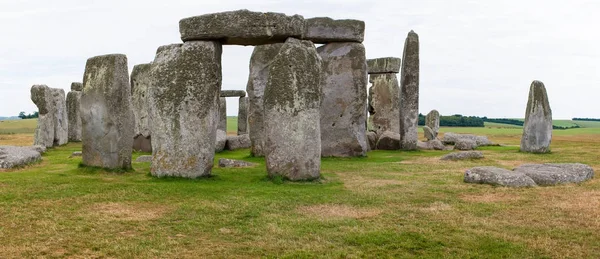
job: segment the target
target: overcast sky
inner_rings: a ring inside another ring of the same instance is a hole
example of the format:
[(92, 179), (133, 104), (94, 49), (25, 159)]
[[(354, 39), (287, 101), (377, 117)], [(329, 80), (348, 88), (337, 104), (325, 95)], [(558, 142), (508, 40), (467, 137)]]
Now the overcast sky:
[[(421, 55), (420, 96), (420, 112), (426, 113), (435, 108), (445, 115), (457, 114), (499, 117), (523, 118), (530, 84), (535, 79), (545, 82), (555, 119), (578, 117), (600, 117), (600, 0), (511, 0), (497, 1), (467, 0), (401, 0), (397, 1), (321, 0), (316, 1), (178, 0), (161, 1), (129, 0), (0, 0), (0, 115), (13, 116), (22, 111), (32, 112), (38, 109), (30, 100), (30, 87), (35, 83), (68, 90), (72, 81), (82, 82), (85, 63), (89, 57), (112, 53), (127, 54), (130, 70), (135, 64), (151, 62), (158, 46), (180, 42), (178, 22), (181, 18), (215, 12), (242, 9), (300, 14), (306, 18), (324, 16), (340, 19), (360, 19), (366, 22), (365, 44), (368, 58), (392, 56), (401, 57), (406, 34), (412, 29), (419, 34)], [(223, 89), (245, 89), (248, 75), (248, 63), (253, 47), (225, 46), (223, 56)], [(228, 115), (237, 115), (237, 99), (228, 97)]]

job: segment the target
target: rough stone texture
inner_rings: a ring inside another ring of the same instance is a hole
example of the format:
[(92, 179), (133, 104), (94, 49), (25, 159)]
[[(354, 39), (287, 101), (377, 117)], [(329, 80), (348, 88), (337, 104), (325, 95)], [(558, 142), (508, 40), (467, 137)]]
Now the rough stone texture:
[(536, 80), (531, 84), (523, 128), (523, 133), (521, 141), (520, 149), (522, 152), (541, 153), (545, 153), (550, 152), (550, 147), (552, 136), (552, 112), (550, 107), (546, 90), (544, 84), (541, 82)]
[(320, 178), (321, 139), (320, 134), (320, 113), (322, 78), (322, 61), (312, 42), (290, 38), (285, 43), (271, 65), (264, 97), (265, 118), (264, 123), (266, 140), (265, 142), (267, 171), (270, 177), (279, 176), (291, 180), (308, 180)]
[(441, 158), (440, 160), (454, 160), (452, 161), (459, 160), (480, 159), (484, 158), (484, 154), (480, 151), (463, 151), (459, 152), (454, 152), (446, 155)]
[(323, 61), (323, 73), (324, 79), (322, 89), (322, 100), (320, 112), (321, 116), (320, 122), (321, 136), (321, 156), (326, 157), (346, 157), (365, 156), (368, 148), (366, 137), (366, 125), (367, 116), (365, 112), (367, 105), (367, 81), (365, 47), (360, 43), (329, 43), (316, 49)]
[(45, 146), (39, 145), (34, 145), (29, 147), (27, 147), (41, 154), (45, 153), (47, 149)]
[(140, 156), (134, 161), (139, 163), (148, 162), (152, 162), (153, 156), (151, 155), (144, 155)]
[(399, 73), (401, 65), (401, 59), (396, 57), (383, 57), (385, 58), (368, 59), (367, 62), (368, 70), (368, 74), (372, 74), (393, 73)]
[(378, 137), (376, 132), (370, 131), (366, 133), (366, 135), (368, 142), (369, 150), (375, 150), (377, 147), (377, 143)]
[(219, 161), (219, 167), (230, 168), (248, 167), (252, 167), (256, 165), (255, 163), (248, 162), (240, 160), (236, 160), (223, 158), (220, 158)]
[(240, 90), (221, 90), (220, 95), (220, 97), (245, 97), (246, 95), (246, 91)]
[(149, 105), (148, 88), (151, 82), (151, 64), (139, 64), (133, 67), (131, 75), (131, 88), (133, 111), (135, 121), (134, 126), (134, 133), (133, 150), (147, 152), (152, 152), (150, 126), (151, 120), (149, 112)]
[(249, 77), (247, 86), (248, 100), (248, 131), (252, 143), (251, 150), (251, 155), (258, 157), (265, 155), (264, 144), (265, 146), (264, 123), (264, 93), (269, 74), (269, 70), (274, 58), (279, 52), (283, 44), (269, 44), (255, 47), (250, 60), (249, 73)]
[(69, 122), (67, 110), (65, 91), (59, 88), (50, 88), (52, 93), (55, 105), (55, 113), (54, 120), (55, 118), (54, 129), (54, 146), (58, 146), (63, 145), (68, 143), (69, 133)]
[(303, 39), (311, 41), (315, 43), (321, 43), (325, 44), (335, 42), (355, 42), (362, 43), (364, 39), (365, 25), (364, 21), (347, 19), (345, 20), (336, 20), (326, 17), (318, 17), (305, 20)]
[(227, 117), (226, 110), (227, 112), (226, 105), (226, 98), (224, 97), (220, 97), (219, 100), (219, 118), (218, 127), (217, 129), (227, 132)]
[(439, 140), (437, 139), (433, 139), (435, 140), (430, 140), (426, 142), (418, 141), (417, 145), (418, 149), (425, 150), (446, 150), (446, 148), (443, 143)]
[(251, 144), (249, 136), (246, 134), (242, 135), (232, 136), (227, 136), (226, 139), (225, 149), (230, 150), (234, 150), (241, 149), (250, 148)]
[(477, 146), (484, 146), (495, 145), (485, 136), (480, 136), (469, 134), (460, 134), (449, 132), (448, 132), (444, 134), (442, 141), (445, 144), (454, 145), (458, 140), (463, 139), (467, 139), (472, 140), (476, 142)]
[(460, 139), (455, 142), (455, 146), (454, 148), (458, 150), (472, 150), (476, 148), (477, 148), (477, 142), (473, 140), (469, 139)]
[(431, 129), (433, 133), (433, 137), (436, 138), (439, 132), (440, 122), (440, 116), (438, 111), (436, 110), (431, 110), (426, 116), (425, 121), (425, 125)]
[(81, 157), (82, 155), (82, 151), (76, 151), (72, 153), (69, 157), (70, 158), (77, 157)]
[(398, 150), (400, 147), (400, 137), (399, 133), (390, 131), (384, 131), (380, 136), (378, 140), (376, 145), (377, 149), (382, 150)]
[(238, 125), (237, 134), (240, 135), (248, 134), (248, 97), (240, 97), (239, 99), (238, 112)]
[(428, 126), (424, 126), (423, 129), (424, 133), (424, 137), (428, 140), (432, 140), (436, 139), (436, 135), (432, 129)]
[(83, 87), (83, 84), (79, 82), (72, 82), (70, 87), (71, 91), (82, 91)]
[(290, 16), (280, 13), (270, 13), (254, 12), (247, 10), (238, 10), (225, 12), (208, 14), (191, 17), (180, 20), (179, 25), (179, 29), (182, 41), (208, 40), (219, 41), (225, 45), (258, 45), (284, 42), (289, 37), (301, 38), (304, 31), (304, 18), (298, 15)]
[(93, 57), (87, 60), (84, 76), (81, 100), (82, 140), (83, 165), (114, 169), (119, 168), (131, 169), (131, 162), (134, 122), (131, 101), (131, 88), (129, 84), (129, 76), (126, 56), (121, 54), (108, 55)]
[(219, 129), (216, 131), (215, 146), (215, 152), (222, 152), (225, 148), (227, 140), (227, 135), (225, 131)]
[(45, 85), (33, 85), (30, 91), (31, 93), (31, 99), (38, 108), (39, 115), (34, 137), (34, 145), (40, 145), (46, 147), (53, 147), (54, 144), (55, 104), (50, 88)]
[(370, 115), (369, 119), (372, 127), (378, 134), (380, 134), (386, 131), (399, 132), (399, 118), (400, 99), (398, 82), (396, 74), (374, 74), (369, 76), (369, 82), (373, 84), (369, 89), (369, 102), (368, 111)]
[(546, 164), (528, 164), (522, 165), (514, 169), (515, 172), (522, 173), (528, 176), (537, 184), (541, 186), (549, 186), (568, 183), (580, 183), (592, 179), (594, 176), (594, 169), (587, 165), (578, 163), (570, 163), (556, 164), (548, 163)]
[(81, 100), (81, 91), (70, 91), (67, 95), (66, 100), (66, 104), (68, 120), (68, 142), (78, 142), (82, 140), (81, 133), (81, 112), (80, 108)]
[(151, 174), (158, 177), (171, 176), (177, 177), (194, 178), (210, 175), (214, 162), (215, 143), (219, 112), (219, 100), (222, 76), (221, 69), (221, 62), (222, 46), (218, 42), (202, 41), (194, 41), (181, 44), (175, 44), (160, 47), (152, 64), (151, 75), (152, 80), (149, 90), (150, 117), (152, 121), (150, 130), (152, 134), (152, 152), (153, 156)]
[(8, 169), (25, 165), (36, 162), (41, 160), (41, 153), (37, 151), (32, 147), (27, 147), (5, 146), (0, 146), (0, 169)]
[(467, 183), (488, 184), (492, 185), (512, 187), (529, 187), (536, 186), (536, 183), (529, 177), (522, 173), (508, 170), (500, 168), (488, 166), (484, 166), (482, 167), (477, 167), (466, 170), (464, 177), (464, 181)]
[(405, 42), (401, 75), (400, 106), (400, 123), (401, 149), (406, 150), (414, 150), (417, 148), (418, 132), (419, 84), (419, 41), (418, 36), (414, 31), (410, 31)]

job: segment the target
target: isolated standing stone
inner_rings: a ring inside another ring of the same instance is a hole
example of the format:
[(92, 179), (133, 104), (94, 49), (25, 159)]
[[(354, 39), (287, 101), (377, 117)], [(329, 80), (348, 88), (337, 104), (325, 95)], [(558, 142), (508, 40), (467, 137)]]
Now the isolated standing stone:
[(426, 116), (425, 121), (425, 125), (429, 127), (432, 131), (434, 139), (435, 138), (437, 138), (438, 132), (439, 134), (440, 120), (440, 116), (438, 111), (436, 110), (431, 110)]
[(536, 80), (531, 84), (527, 106), (520, 148), (521, 152), (542, 153), (550, 152), (550, 147), (552, 136), (552, 113), (544, 84), (541, 82)]
[(322, 88), (322, 97), (320, 125), (321, 133), (321, 156), (326, 157), (344, 157), (365, 156), (368, 148), (366, 137), (366, 115), (365, 110), (367, 106), (367, 72), (365, 47), (360, 43), (330, 43), (316, 49), (323, 60), (323, 70), (324, 82)]
[(131, 86), (132, 98), (133, 112), (135, 120), (134, 129), (134, 133), (133, 150), (147, 152), (152, 152), (150, 126), (151, 120), (149, 112), (149, 103), (148, 88), (151, 82), (151, 64), (140, 64), (135, 66), (134, 67), (131, 76)]
[(264, 97), (266, 149), (266, 159), (267, 171), (270, 177), (279, 176), (291, 180), (308, 180), (320, 178), (321, 139), (320, 134), (320, 112), (322, 77), (322, 62), (312, 42), (290, 38), (285, 43), (271, 65)]
[(82, 92), (73, 90), (67, 94), (66, 101), (68, 120), (68, 141), (79, 142), (82, 140), (81, 133), (81, 113), (80, 108), (81, 98)]
[(238, 125), (237, 134), (240, 135), (248, 134), (248, 115), (247, 117), (248, 111), (248, 97), (240, 97), (239, 99), (238, 112)]
[(365, 24), (364, 21), (347, 19), (345, 20), (336, 20), (326, 17), (318, 17), (305, 20), (303, 39), (311, 41), (315, 43), (323, 43), (323, 44), (335, 42), (353, 42), (362, 43), (364, 39)]
[(249, 73), (249, 77), (247, 86), (248, 100), (248, 130), (252, 145), (251, 148), (251, 155), (259, 157), (265, 155), (264, 144), (265, 146), (264, 123), (264, 95), (265, 89), (269, 75), (269, 69), (275, 57), (279, 52), (283, 44), (269, 44), (255, 47), (250, 60)]
[(40, 145), (46, 147), (53, 147), (54, 141), (55, 108), (53, 96), (49, 87), (45, 85), (34, 85), (31, 89), (31, 99), (38, 108), (39, 115), (34, 138), (34, 145)]
[(410, 31), (405, 42), (402, 67), (401, 72), (400, 110), (400, 123), (401, 149), (406, 150), (414, 150), (417, 148), (418, 132), (418, 116), (419, 94), (419, 41), (418, 36), (414, 31)]
[(378, 134), (381, 134), (386, 131), (399, 132), (399, 118), (400, 99), (398, 81), (396, 75), (397, 74), (390, 73), (386, 74), (373, 74), (369, 75), (369, 80), (372, 85), (369, 89), (369, 99), (370, 101), (368, 109), (370, 116), (371, 125)]
[(222, 47), (220, 43), (208, 41), (193, 41), (182, 44), (175, 44), (160, 47), (152, 64), (151, 75), (152, 81), (150, 85), (149, 95), (152, 141), (152, 150), (153, 156), (151, 174), (158, 177), (170, 176), (192, 178), (210, 175), (214, 162), (215, 144), (219, 113), (219, 99), (221, 83), (221, 59)]
[(131, 101), (131, 88), (129, 84), (129, 77), (126, 56), (121, 54), (113, 54), (93, 57), (87, 60), (84, 76), (81, 101), (82, 139), (82, 150), (83, 156), (82, 161), (84, 165), (115, 169), (120, 168), (126, 169), (131, 168), (131, 163), (134, 122)]
[(65, 92), (63, 89), (57, 88), (50, 88), (53, 96), (55, 111), (55, 121), (54, 125), (55, 129), (54, 132), (54, 146), (58, 146), (63, 145), (68, 143), (68, 131), (69, 126)]

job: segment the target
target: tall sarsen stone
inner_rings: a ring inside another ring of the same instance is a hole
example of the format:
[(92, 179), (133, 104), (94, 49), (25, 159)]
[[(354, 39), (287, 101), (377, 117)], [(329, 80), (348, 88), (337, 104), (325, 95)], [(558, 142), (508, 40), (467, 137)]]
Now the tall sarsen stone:
[(386, 131), (399, 133), (399, 121), (400, 115), (399, 111), (400, 105), (400, 100), (398, 80), (395, 73), (388, 73), (384, 74), (373, 74), (369, 75), (369, 80), (372, 85), (369, 89), (369, 103), (368, 110), (370, 115), (369, 119), (374, 130), (379, 134), (381, 134)]
[(400, 123), (401, 149), (406, 150), (417, 150), (418, 132), (418, 121), (419, 89), (419, 40), (418, 36), (414, 31), (410, 31), (405, 42), (404, 51), (402, 60), (401, 77), (400, 106)]
[(531, 83), (523, 128), (523, 133), (520, 148), (521, 152), (542, 153), (550, 152), (550, 147), (552, 136), (552, 113), (544, 84), (540, 81), (535, 80), (532, 84)]
[[(81, 133), (81, 112), (80, 108), (81, 98), (81, 94), (82, 94), (80, 90), (72, 90), (67, 94), (66, 101), (68, 120), (68, 139), (71, 143), (71, 141), (78, 142), (82, 140)], [(73, 84), (82, 84), (80, 83), (73, 83), (71, 88), (74, 89)]]
[(149, 112), (148, 89), (151, 82), (151, 64), (139, 64), (134, 66), (131, 76), (131, 86), (132, 98), (133, 112), (135, 120), (134, 127), (134, 136), (133, 149), (137, 151), (150, 152), (152, 151), (151, 144), (151, 137), (150, 126), (151, 120)]
[(53, 95), (49, 87), (45, 85), (34, 85), (31, 89), (31, 99), (38, 108), (38, 120), (34, 138), (34, 145), (40, 145), (46, 147), (51, 147), (54, 145), (55, 117), (55, 108)]
[(238, 119), (238, 125), (237, 134), (240, 135), (248, 134), (248, 121), (247, 117), (248, 111), (248, 97), (240, 97), (239, 99), (238, 112), (238, 116), (237, 121)]

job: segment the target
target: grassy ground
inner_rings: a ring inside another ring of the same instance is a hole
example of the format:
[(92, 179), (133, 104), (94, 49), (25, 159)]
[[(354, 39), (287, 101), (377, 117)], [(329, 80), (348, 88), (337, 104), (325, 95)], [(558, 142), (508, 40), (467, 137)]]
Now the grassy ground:
[[(130, 258), (161, 257), (195, 258), (202, 257), (287, 257), (291, 258), (374, 257), (525, 258), (595, 258), (600, 252), (600, 181), (596, 179), (579, 185), (518, 189), (466, 184), (462, 182), (464, 170), (473, 166), (489, 165), (511, 168), (527, 162), (583, 162), (600, 171), (600, 129), (579, 129), (554, 131), (551, 154), (539, 155), (519, 153), (518, 146), (521, 129), (491, 128), (442, 128), (443, 132), (487, 134), (492, 140), (509, 146), (481, 148), (487, 158), (478, 161), (442, 162), (438, 158), (449, 151), (373, 151), (365, 158), (343, 159), (324, 158), (322, 164), (323, 181), (304, 183), (275, 182), (267, 179), (263, 159), (249, 157), (249, 150), (219, 153), (215, 159), (223, 157), (241, 159), (257, 163), (257, 167), (241, 169), (213, 168), (214, 177), (198, 180), (158, 179), (148, 176), (150, 163), (134, 163), (134, 172), (118, 174), (95, 169), (78, 168), (81, 158), (68, 158), (71, 152), (80, 150), (80, 144), (75, 143), (52, 149), (44, 155), (43, 162), (24, 168), (0, 173), (0, 257), (123, 257)], [(0, 135), (14, 138), (19, 134)]]

